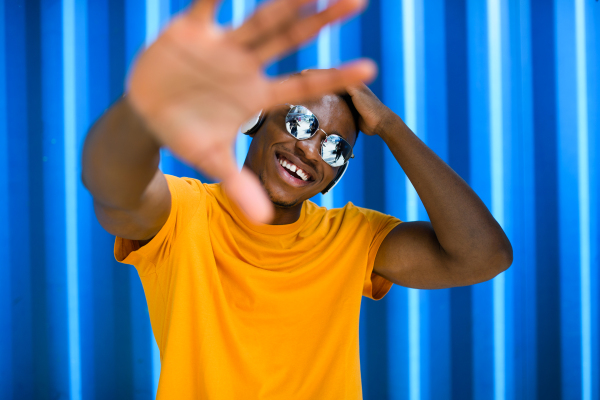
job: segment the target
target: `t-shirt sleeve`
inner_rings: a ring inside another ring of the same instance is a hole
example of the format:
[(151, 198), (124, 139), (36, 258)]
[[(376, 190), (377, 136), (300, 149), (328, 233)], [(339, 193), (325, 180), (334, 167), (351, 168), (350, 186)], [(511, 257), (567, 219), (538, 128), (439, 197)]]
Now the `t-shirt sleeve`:
[(140, 248), (139, 241), (116, 237), (114, 248), (114, 256), (118, 262), (135, 266), (141, 277), (153, 271), (156, 265), (161, 265), (170, 255), (171, 248), (178, 235), (182, 232), (186, 225), (198, 210), (206, 207), (206, 190), (204, 186), (199, 180), (190, 178), (181, 178), (165, 174), (171, 196), (171, 208), (167, 221), (151, 241)]
[(393, 284), (392, 282), (373, 272), (374, 264), (377, 253), (381, 244), (387, 235), (391, 230), (402, 222), (398, 218), (378, 212), (373, 210), (363, 209), (370, 226), (371, 238), (368, 253), (368, 259), (363, 288), (363, 296), (370, 298), (374, 300), (379, 300), (387, 294)]

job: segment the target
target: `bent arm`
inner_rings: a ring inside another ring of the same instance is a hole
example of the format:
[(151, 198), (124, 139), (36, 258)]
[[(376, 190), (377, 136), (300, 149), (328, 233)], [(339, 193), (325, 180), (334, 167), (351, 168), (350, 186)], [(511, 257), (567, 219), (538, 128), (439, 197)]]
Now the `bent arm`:
[(100, 223), (109, 233), (126, 238), (140, 240), (149, 239), (157, 233), (167, 220), (171, 205), (171, 197), (165, 177), (158, 168), (160, 157), (160, 145), (147, 129), (142, 121), (128, 103), (125, 97), (118, 101), (91, 127), (85, 140), (82, 157), (82, 182), (93, 196), (96, 215)]
[(385, 142), (417, 191), (429, 216), (431, 222), (408, 222), (401, 224), (391, 231), (382, 244), (375, 262), (375, 273), (404, 286), (429, 289), (469, 285), (488, 280), (505, 270), (512, 264), (512, 247), (504, 232), (482, 201), (464, 180), (419, 139), (404, 123), (401, 118), (392, 113), (386, 119), (377, 133)]

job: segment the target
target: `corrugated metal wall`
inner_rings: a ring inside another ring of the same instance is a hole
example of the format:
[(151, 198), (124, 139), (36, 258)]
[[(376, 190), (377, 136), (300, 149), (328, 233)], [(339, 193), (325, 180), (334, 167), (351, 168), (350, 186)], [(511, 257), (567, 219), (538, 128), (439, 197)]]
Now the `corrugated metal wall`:
[[(363, 15), (323, 31), (318, 40), (269, 68), (270, 75), (311, 67), (328, 67), (361, 55), (376, 59), (381, 73), (371, 87), (422, 138), (472, 185), (506, 230), (514, 246), (514, 266), (492, 281), (470, 287), (430, 291), (396, 287), (380, 302), (365, 299), (361, 315), (361, 361), (365, 399), (599, 399), (599, 248), (600, 94), (600, 3), (592, 0), (373, 0)], [(0, 258), (0, 398), (147, 399), (154, 395), (161, 366), (150, 328), (143, 290), (135, 270), (116, 263), (112, 256), (113, 239), (95, 221), (90, 197), (80, 183), (80, 152), (87, 128), (122, 92), (125, 73), (136, 52), (155, 37), (160, 26), (189, 2), (182, 0), (3, 0), (0, 4)], [(426, 211), (382, 140), (360, 136), (354, 161), (340, 185), (329, 195), (315, 199), (322, 204), (336, 207), (348, 201), (392, 214), (404, 220), (427, 219)], [(226, 0), (222, 6), (218, 20), (238, 25), (255, 5), (251, 0)], [(165, 153), (161, 164), (164, 172), (203, 178)], [(237, 146), (240, 161), (248, 144), (242, 137)]]

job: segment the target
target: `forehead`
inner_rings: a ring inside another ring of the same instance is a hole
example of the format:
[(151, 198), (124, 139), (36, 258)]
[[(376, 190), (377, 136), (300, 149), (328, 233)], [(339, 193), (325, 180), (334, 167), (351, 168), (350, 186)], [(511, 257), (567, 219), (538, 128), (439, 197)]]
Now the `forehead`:
[(352, 114), (347, 104), (341, 97), (334, 95), (326, 95), (319, 99), (300, 103), (315, 114), (319, 122), (319, 127), (324, 130), (327, 134), (336, 134), (344, 138), (353, 146), (356, 138), (356, 128)]

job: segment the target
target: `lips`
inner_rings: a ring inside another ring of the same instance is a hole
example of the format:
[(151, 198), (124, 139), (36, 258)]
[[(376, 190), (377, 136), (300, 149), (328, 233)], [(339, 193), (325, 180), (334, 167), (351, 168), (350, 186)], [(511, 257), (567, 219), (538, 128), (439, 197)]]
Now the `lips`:
[[(297, 187), (301, 187), (305, 186), (309, 184), (314, 180), (311, 175), (300, 168), (288, 159), (281, 155), (275, 153), (276, 163), (277, 163), (276, 167), (280, 175), (284, 181), (292, 186)], [(302, 179), (306, 177), (306, 180)]]

